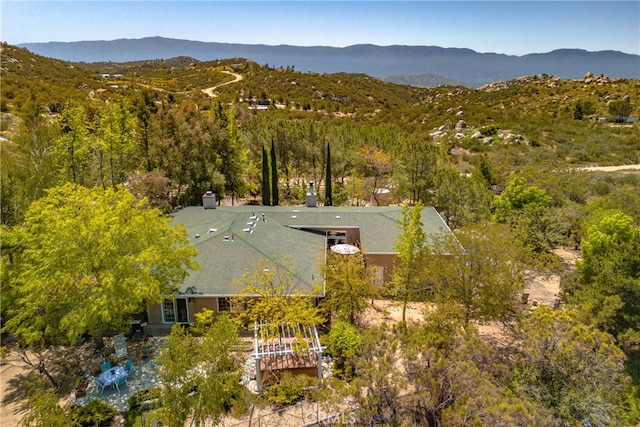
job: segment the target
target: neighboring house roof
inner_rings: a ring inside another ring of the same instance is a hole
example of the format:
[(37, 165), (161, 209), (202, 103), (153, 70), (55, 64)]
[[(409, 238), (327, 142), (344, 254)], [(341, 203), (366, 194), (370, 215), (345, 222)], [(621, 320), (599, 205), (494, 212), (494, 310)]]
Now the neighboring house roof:
[[(183, 225), (187, 228), (190, 242), (196, 246), (198, 253), (196, 260), (200, 266), (200, 270), (192, 271), (181, 287), (181, 293), (191, 293), (214, 296), (230, 296), (236, 294), (239, 290), (236, 280), (246, 274), (254, 274), (259, 262), (266, 262), (272, 265), (285, 259), (293, 264), (285, 268), (292, 268), (298, 280), (298, 290), (302, 293), (322, 283), (321, 266), (325, 256), (326, 244), (323, 230), (333, 230), (345, 228), (360, 228), (360, 246), (364, 254), (394, 254), (396, 238), (400, 234), (399, 219), (402, 215), (402, 207), (322, 207), (310, 208), (302, 206), (220, 206), (212, 210), (201, 207), (186, 207), (173, 213), (174, 223)], [(434, 208), (428, 207), (422, 210), (423, 227), (430, 238), (450, 231)]]

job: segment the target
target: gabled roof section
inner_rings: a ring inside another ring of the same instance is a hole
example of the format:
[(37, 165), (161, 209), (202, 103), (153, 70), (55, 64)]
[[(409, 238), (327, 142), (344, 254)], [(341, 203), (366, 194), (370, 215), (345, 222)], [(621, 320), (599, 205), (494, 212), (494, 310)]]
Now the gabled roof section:
[[(201, 207), (187, 207), (173, 213), (174, 222), (183, 224), (188, 230), (190, 242), (195, 245), (198, 251), (197, 261), (200, 265), (200, 270), (191, 272), (181, 288), (181, 292), (217, 296), (231, 296), (239, 291), (233, 282), (247, 273), (253, 274), (259, 262), (274, 263), (287, 259), (292, 264), (284, 268), (293, 270), (298, 281), (296, 290), (303, 294), (310, 291), (314, 285), (322, 284), (321, 266), (324, 260), (326, 247), (324, 231), (351, 228), (359, 228), (360, 245), (364, 254), (395, 253), (395, 243), (400, 232), (401, 207), (324, 207), (310, 208), (302, 206), (224, 206), (206, 210)], [(451, 233), (435, 208), (427, 207), (422, 210), (423, 228), (432, 241), (437, 235)]]
[(240, 291), (235, 282), (245, 274), (253, 274), (259, 263), (263, 262), (272, 267), (286, 259), (292, 265), (280, 266), (295, 273), (296, 282), (296, 290), (302, 294), (310, 293), (314, 285), (322, 284), (321, 263), (324, 259), (325, 240), (323, 236), (313, 234), (283, 226), (267, 216), (263, 220), (262, 213), (249, 207), (222, 207), (214, 209), (204, 209), (200, 207), (187, 207), (173, 213), (174, 223), (184, 224), (189, 234), (189, 241), (196, 246), (198, 253), (196, 260), (200, 266), (200, 270), (191, 272), (181, 287), (181, 292), (215, 296), (232, 296)]
[[(295, 207), (274, 210), (271, 215), (284, 226), (305, 229), (335, 229), (356, 227), (360, 229), (360, 245), (364, 253), (395, 253), (395, 243), (399, 234), (401, 233), (399, 220), (402, 216), (402, 207), (396, 206), (389, 207), (321, 207), (317, 208)], [(421, 216), (423, 227), (428, 237), (428, 243), (432, 242), (435, 237), (442, 234), (447, 234), (451, 232), (438, 213), (433, 207), (424, 207)]]

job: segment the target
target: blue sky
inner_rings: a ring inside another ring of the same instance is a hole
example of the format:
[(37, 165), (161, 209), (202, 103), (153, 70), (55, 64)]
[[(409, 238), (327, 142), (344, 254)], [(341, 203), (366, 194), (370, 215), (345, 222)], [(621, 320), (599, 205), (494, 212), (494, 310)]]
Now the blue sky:
[(468, 48), (481, 52), (494, 52), (515, 55), (546, 52), (561, 48), (578, 48), (594, 51), (611, 49), (640, 55), (640, 1), (347, 1), (68, 1), (0, 1), (0, 38), (10, 44), (56, 41), (105, 40), (156, 36), (203, 41), (252, 44), (342, 47), (362, 43), (381, 45), (420, 45)]

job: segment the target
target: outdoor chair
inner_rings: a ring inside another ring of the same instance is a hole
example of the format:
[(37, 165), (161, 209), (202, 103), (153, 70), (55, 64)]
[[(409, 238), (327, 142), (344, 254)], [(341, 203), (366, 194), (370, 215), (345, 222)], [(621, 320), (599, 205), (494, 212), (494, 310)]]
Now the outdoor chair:
[(115, 384), (114, 384), (118, 391), (119, 393), (120, 389), (119, 386), (125, 384), (127, 384), (128, 386), (127, 378), (126, 374), (124, 377), (119, 378)]
[(139, 323), (132, 323), (131, 328), (131, 340), (136, 340), (143, 341), (146, 335), (144, 331), (144, 327), (146, 324), (146, 322), (141, 322)]
[(102, 381), (100, 378), (97, 378), (96, 381), (96, 387), (100, 389), (100, 394), (102, 395), (107, 384), (103, 382)]
[(111, 364), (108, 360), (100, 365), (101, 372), (105, 372), (107, 371), (111, 368)]
[(131, 373), (133, 365), (133, 361), (131, 360), (127, 360), (127, 361), (124, 368), (128, 375)]

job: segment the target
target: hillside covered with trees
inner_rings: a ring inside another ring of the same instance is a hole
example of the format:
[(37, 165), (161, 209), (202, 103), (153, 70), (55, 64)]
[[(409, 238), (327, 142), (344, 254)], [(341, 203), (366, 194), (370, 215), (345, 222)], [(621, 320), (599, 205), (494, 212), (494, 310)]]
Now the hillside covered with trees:
[[(121, 211), (154, 227), (154, 219), (181, 206), (202, 204), (201, 194), (212, 189), (223, 204), (301, 204), (311, 181), (326, 204), (364, 206), (378, 202), (379, 189), (389, 190), (390, 203), (404, 205), (403, 236), (396, 244), (401, 262), (392, 283), (379, 294), (368, 286), (364, 269), (347, 265), (329, 271), (324, 314), (335, 321), (325, 338), (337, 364), (332, 383), (314, 385), (313, 398), (329, 402), (339, 411), (350, 411), (360, 425), (634, 425), (640, 421), (640, 176), (632, 170), (616, 172), (589, 171), (587, 167), (638, 165), (640, 157), (640, 81), (589, 75), (573, 81), (541, 74), (471, 89), (459, 86), (423, 88), (383, 82), (366, 75), (299, 73), (294, 66), (274, 69), (239, 58), (203, 62), (187, 57), (126, 63), (70, 63), (37, 56), (23, 49), (2, 43), (1, 139), (2, 301), (3, 330), (34, 346), (73, 342), (81, 330), (65, 335), (36, 320), (45, 306), (48, 320), (76, 316), (71, 305), (80, 294), (65, 295), (64, 314), (56, 302), (32, 299), (30, 289), (69, 281), (86, 286), (98, 284), (108, 261), (94, 265), (89, 279), (76, 270), (60, 270), (57, 281), (36, 280), (45, 270), (59, 268), (64, 262), (45, 261), (52, 252), (64, 259), (64, 249), (39, 236), (72, 236), (75, 229), (91, 235), (119, 210), (99, 209), (100, 221), (93, 223), (80, 215), (72, 225), (60, 217), (99, 204), (125, 203)], [(395, 304), (424, 303), (424, 320), (367, 328), (361, 318), (370, 299), (391, 299)], [(436, 243), (452, 255), (436, 262), (425, 262), (432, 251), (417, 231), (415, 213), (421, 205), (435, 206), (457, 238)], [(529, 272), (562, 274), (561, 293), (555, 310), (545, 307), (531, 310), (522, 305), (523, 276)], [(154, 292), (136, 289), (136, 307), (125, 307), (124, 318), (182, 278), (179, 265), (190, 265), (188, 247), (154, 279)], [(476, 326), (488, 323), (504, 325), (506, 345), (481, 340)], [(552, 250), (559, 247), (575, 248), (581, 253), (575, 269), (567, 271)], [(83, 313), (83, 324), (97, 337), (102, 331), (93, 313)], [(166, 231), (164, 219), (156, 226), (181, 248), (179, 230)], [(162, 413), (170, 415), (180, 395), (171, 395)], [(341, 268), (364, 280), (347, 284)], [(168, 341), (177, 348), (185, 341), (175, 331)], [(97, 246), (86, 262), (106, 256)], [(205, 329), (217, 327), (212, 320), (203, 327), (203, 339), (214, 335)], [(11, 308), (17, 301), (30, 308), (25, 313)], [(189, 341), (195, 359), (207, 358)], [(218, 416), (221, 409), (213, 406), (205, 415)], [(113, 247), (114, 258), (127, 255)], [(150, 260), (141, 246), (140, 257)]]

